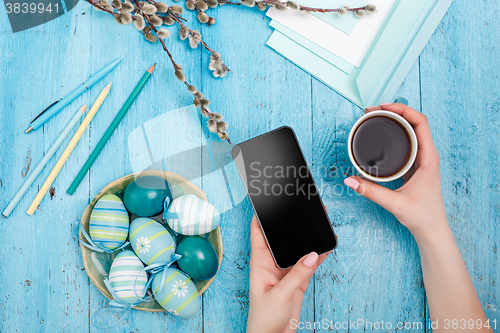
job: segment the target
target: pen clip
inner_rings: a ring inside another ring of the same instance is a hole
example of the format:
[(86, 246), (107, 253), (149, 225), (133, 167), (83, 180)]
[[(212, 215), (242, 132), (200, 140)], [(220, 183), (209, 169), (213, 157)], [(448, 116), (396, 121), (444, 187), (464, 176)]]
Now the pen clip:
[(47, 107), (41, 112), (32, 120), (30, 124), (32, 123), (42, 115), (49, 109), (61, 100), (57, 100)]

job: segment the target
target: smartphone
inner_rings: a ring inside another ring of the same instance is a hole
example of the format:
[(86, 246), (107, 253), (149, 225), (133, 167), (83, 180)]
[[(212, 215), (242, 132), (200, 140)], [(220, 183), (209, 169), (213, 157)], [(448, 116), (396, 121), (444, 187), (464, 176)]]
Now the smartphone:
[(232, 155), (272, 255), (277, 266), (283, 269), (295, 265), (300, 258), (313, 251), (320, 254), (333, 250), (338, 244), (326, 211), (293, 129), (285, 126), (274, 130), (239, 144), (232, 149)]

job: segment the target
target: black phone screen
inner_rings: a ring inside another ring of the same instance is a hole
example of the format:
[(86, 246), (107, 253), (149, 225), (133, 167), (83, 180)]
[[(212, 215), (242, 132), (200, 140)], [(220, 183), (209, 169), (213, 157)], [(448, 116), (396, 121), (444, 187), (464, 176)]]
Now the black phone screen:
[(292, 266), (303, 256), (313, 251), (320, 254), (333, 250), (337, 244), (335, 235), (313, 179), (299, 145), (294, 132), (290, 127), (282, 127), (237, 145), (232, 149), (232, 155), (268, 244), (277, 266), (281, 268), (286, 268)]

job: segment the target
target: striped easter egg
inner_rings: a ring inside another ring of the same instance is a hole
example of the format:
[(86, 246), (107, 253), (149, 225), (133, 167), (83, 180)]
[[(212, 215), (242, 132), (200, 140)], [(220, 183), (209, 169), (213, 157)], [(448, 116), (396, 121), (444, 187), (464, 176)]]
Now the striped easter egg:
[[(147, 281), (147, 275), (145, 271), (143, 272), (144, 265), (131, 250), (126, 250), (120, 252), (115, 258), (111, 266), (109, 274), (109, 280), (111, 287), (117, 296), (129, 304), (133, 304), (145, 295), (145, 288)], [(137, 294), (134, 291), (134, 283), (137, 277), (137, 281), (135, 287)]]
[[(170, 313), (182, 317), (189, 317), (195, 315), (200, 308), (200, 299), (198, 291), (196, 287), (190, 278), (182, 272), (174, 268), (169, 267), (169, 268), (156, 275), (153, 280), (152, 285), (152, 290), (158, 303), (166, 310)], [(162, 289), (160, 291), (160, 286), (163, 274), (166, 274), (166, 278)]]
[(144, 218), (140, 217), (133, 220), (130, 226), (129, 235), (132, 247), (137, 256), (147, 265), (160, 262), (167, 262), (171, 260), (171, 257), (174, 253), (176, 248), (175, 243), (170, 233), (166, 228), (156, 221), (149, 218)]
[[(221, 221), (221, 217), (219, 211), (211, 204), (193, 195), (185, 195), (174, 199), (167, 210), (166, 219), (169, 226), (176, 232), (185, 235), (198, 235), (207, 233), (213, 230), (219, 226)], [(167, 214), (169, 213), (176, 213), (178, 216), (172, 217), (173, 214)]]
[(99, 243), (109, 249), (113, 250), (121, 246), (127, 238), (129, 226), (129, 218), (128, 213), (121, 199), (115, 195), (109, 194), (100, 198), (93, 208), (90, 218), (89, 227), (90, 236), (95, 243)]

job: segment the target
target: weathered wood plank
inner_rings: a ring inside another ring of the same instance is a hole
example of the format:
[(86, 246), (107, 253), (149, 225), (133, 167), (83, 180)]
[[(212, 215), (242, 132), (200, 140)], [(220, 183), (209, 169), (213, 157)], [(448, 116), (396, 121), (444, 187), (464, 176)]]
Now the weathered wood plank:
[[(0, 330), (6, 332), (83, 331), (88, 330), (88, 279), (81, 269), (80, 252), (73, 230), (79, 213), (71, 207), (86, 205), (87, 198), (75, 198), (70, 202), (65, 197), (63, 187), (69, 182), (68, 174), (76, 171), (77, 167), (73, 161), (78, 157), (73, 154), (53, 184), (56, 193), (52, 199), (48, 193), (33, 217), (26, 215), (26, 210), (62, 152), (61, 148), (52, 159), (9, 218), (2, 218), (1, 228), (2, 242), (1, 261), (3, 282), (1, 287), (2, 301), (2, 318)], [(43, 25), (14, 35), (6, 31), (0, 35), (1, 42), (5, 47), (1, 59), (2, 68), (7, 69), (2, 75), (0, 136), (2, 157), (0, 166), (2, 183), (0, 205), (2, 209), (21, 186), (29, 169), (34, 167), (59, 134), (70, 118), (89, 96), (85, 94), (47, 123), (44, 128), (26, 135), (24, 131), (33, 117), (52, 102), (70, 92), (86, 78), (90, 65), (89, 53), (90, 43), (88, 19), (74, 12), (75, 16), (67, 15)], [(0, 18), (1, 26), (8, 29), (8, 22), (3, 14)], [(77, 151), (85, 145), (83, 139), (77, 147)], [(69, 143), (69, 137), (63, 144)]]
[(498, 255), (498, 242), (500, 231), (498, 227), (500, 199), (498, 192), (498, 174), (496, 166), (499, 162), (500, 148), (498, 144), (500, 119), (500, 100), (497, 93), (500, 88), (500, 70), (496, 63), (500, 56), (498, 32), (500, 28), (497, 15), (491, 10), (499, 5), (494, 1), (485, 1), (480, 3), (454, 2), (421, 56), (422, 110), (428, 117), (435, 141), (441, 156), (441, 168), (443, 192), (450, 224), (488, 319), (497, 319), (497, 331), (500, 320), (498, 309), (498, 296), (500, 292), (498, 281), (500, 274)]
[[(113, 77), (114, 86), (110, 95), (109, 107), (92, 129), (89, 148), (93, 149), (103, 133), (146, 70), (154, 63), (157, 63), (153, 75), (94, 164), (89, 175), (90, 190), (87, 194), (91, 199), (108, 183), (132, 172), (142, 171), (133, 166), (143, 165), (147, 167), (153, 164), (151, 160), (145, 162), (133, 160), (135, 156), (130, 156), (130, 151), (146, 148), (141, 143), (131, 139), (130, 135), (136, 129), (142, 128), (150, 146), (154, 162), (153, 168), (170, 170), (171, 164), (162, 162), (162, 158), (175, 150), (190, 146), (190, 142), (200, 140), (200, 133), (190, 131), (185, 119), (171, 119), (160, 116), (188, 104), (189, 97), (183, 85), (175, 78), (169, 58), (158, 43), (154, 45), (144, 41), (143, 36), (132, 26), (121, 26), (116, 24), (103, 13), (93, 10), (92, 15), (94, 21), (100, 24), (99, 28), (93, 31), (92, 48), (96, 55), (105, 55), (111, 59), (120, 55), (125, 58)], [(140, 311), (133, 311), (127, 320), (109, 329), (110, 332), (131, 331), (138, 328), (141, 332), (152, 332), (162, 329), (170, 332), (193, 331), (200, 331), (203, 326), (201, 311), (195, 316), (186, 320), (164, 313), (153, 314)], [(197, 64), (200, 56), (200, 50), (192, 50), (184, 43), (177, 41), (177, 28), (173, 27), (171, 38), (165, 41), (177, 62), (184, 66), (189, 79), (197, 75), (196, 68), (192, 70), (188, 64)], [(104, 297), (91, 285), (90, 310), (94, 311), (107, 304)], [(94, 332), (101, 331), (91, 326), (89, 331)], [(177, 172), (184, 176), (184, 172), (178, 168)], [(186, 163), (189, 161), (178, 161), (178, 163)], [(197, 156), (199, 165), (201, 156)]]
[[(313, 155), (314, 175), (321, 192), (332, 222), (339, 239), (339, 246), (316, 273), (316, 310), (315, 319), (323, 325), (332, 326), (334, 332), (363, 332), (367, 323), (354, 327), (349, 324), (361, 320), (372, 323), (390, 322), (393, 328), (399, 322), (424, 322), (424, 298), (419, 259), (416, 245), (406, 228), (402, 227), (392, 215), (377, 205), (356, 194), (342, 184), (345, 177), (355, 173), (347, 153), (347, 140), (350, 130), (356, 119), (362, 115), (362, 110), (358, 109), (315, 80), (313, 86)], [(398, 93), (408, 99), (411, 105), (419, 109), (419, 68), (417, 62)], [(372, 331), (368, 325), (367, 331)]]
[[(210, 45), (221, 54), (231, 71), (225, 80), (214, 80), (211, 73), (206, 69), (209, 55), (204, 53), (202, 62), (203, 80), (203, 90), (212, 101), (212, 110), (223, 113), (230, 125), (229, 133), (234, 144), (238, 143), (281, 126), (289, 125), (294, 128), (307, 158), (311, 162), (311, 99), (310, 76), (263, 45), (272, 31), (268, 26), (268, 19), (260, 12), (247, 8), (230, 8), (226, 6), (215, 14), (218, 24), (210, 29), (204, 28), (203, 33)], [(250, 251), (249, 240), (249, 223), (254, 213), (248, 200), (238, 203), (245, 194), (239, 176), (232, 164), (224, 168), (228, 184), (217, 182), (204, 178), (203, 188), (213, 203), (226, 209), (222, 229), (224, 248), (224, 257), (221, 270), (204, 298), (204, 310), (205, 332), (240, 332), (245, 330), (248, 307), (248, 268)], [(314, 301), (312, 292), (308, 292), (303, 308), (302, 317), (308, 320), (314, 319)], [(226, 186), (230, 187), (235, 203), (232, 209), (220, 194), (227, 192)], [(203, 159), (205, 168), (212, 167), (207, 160)], [(246, 24), (234, 24), (242, 20), (244, 14)], [(218, 145), (216, 137), (214, 145)]]

